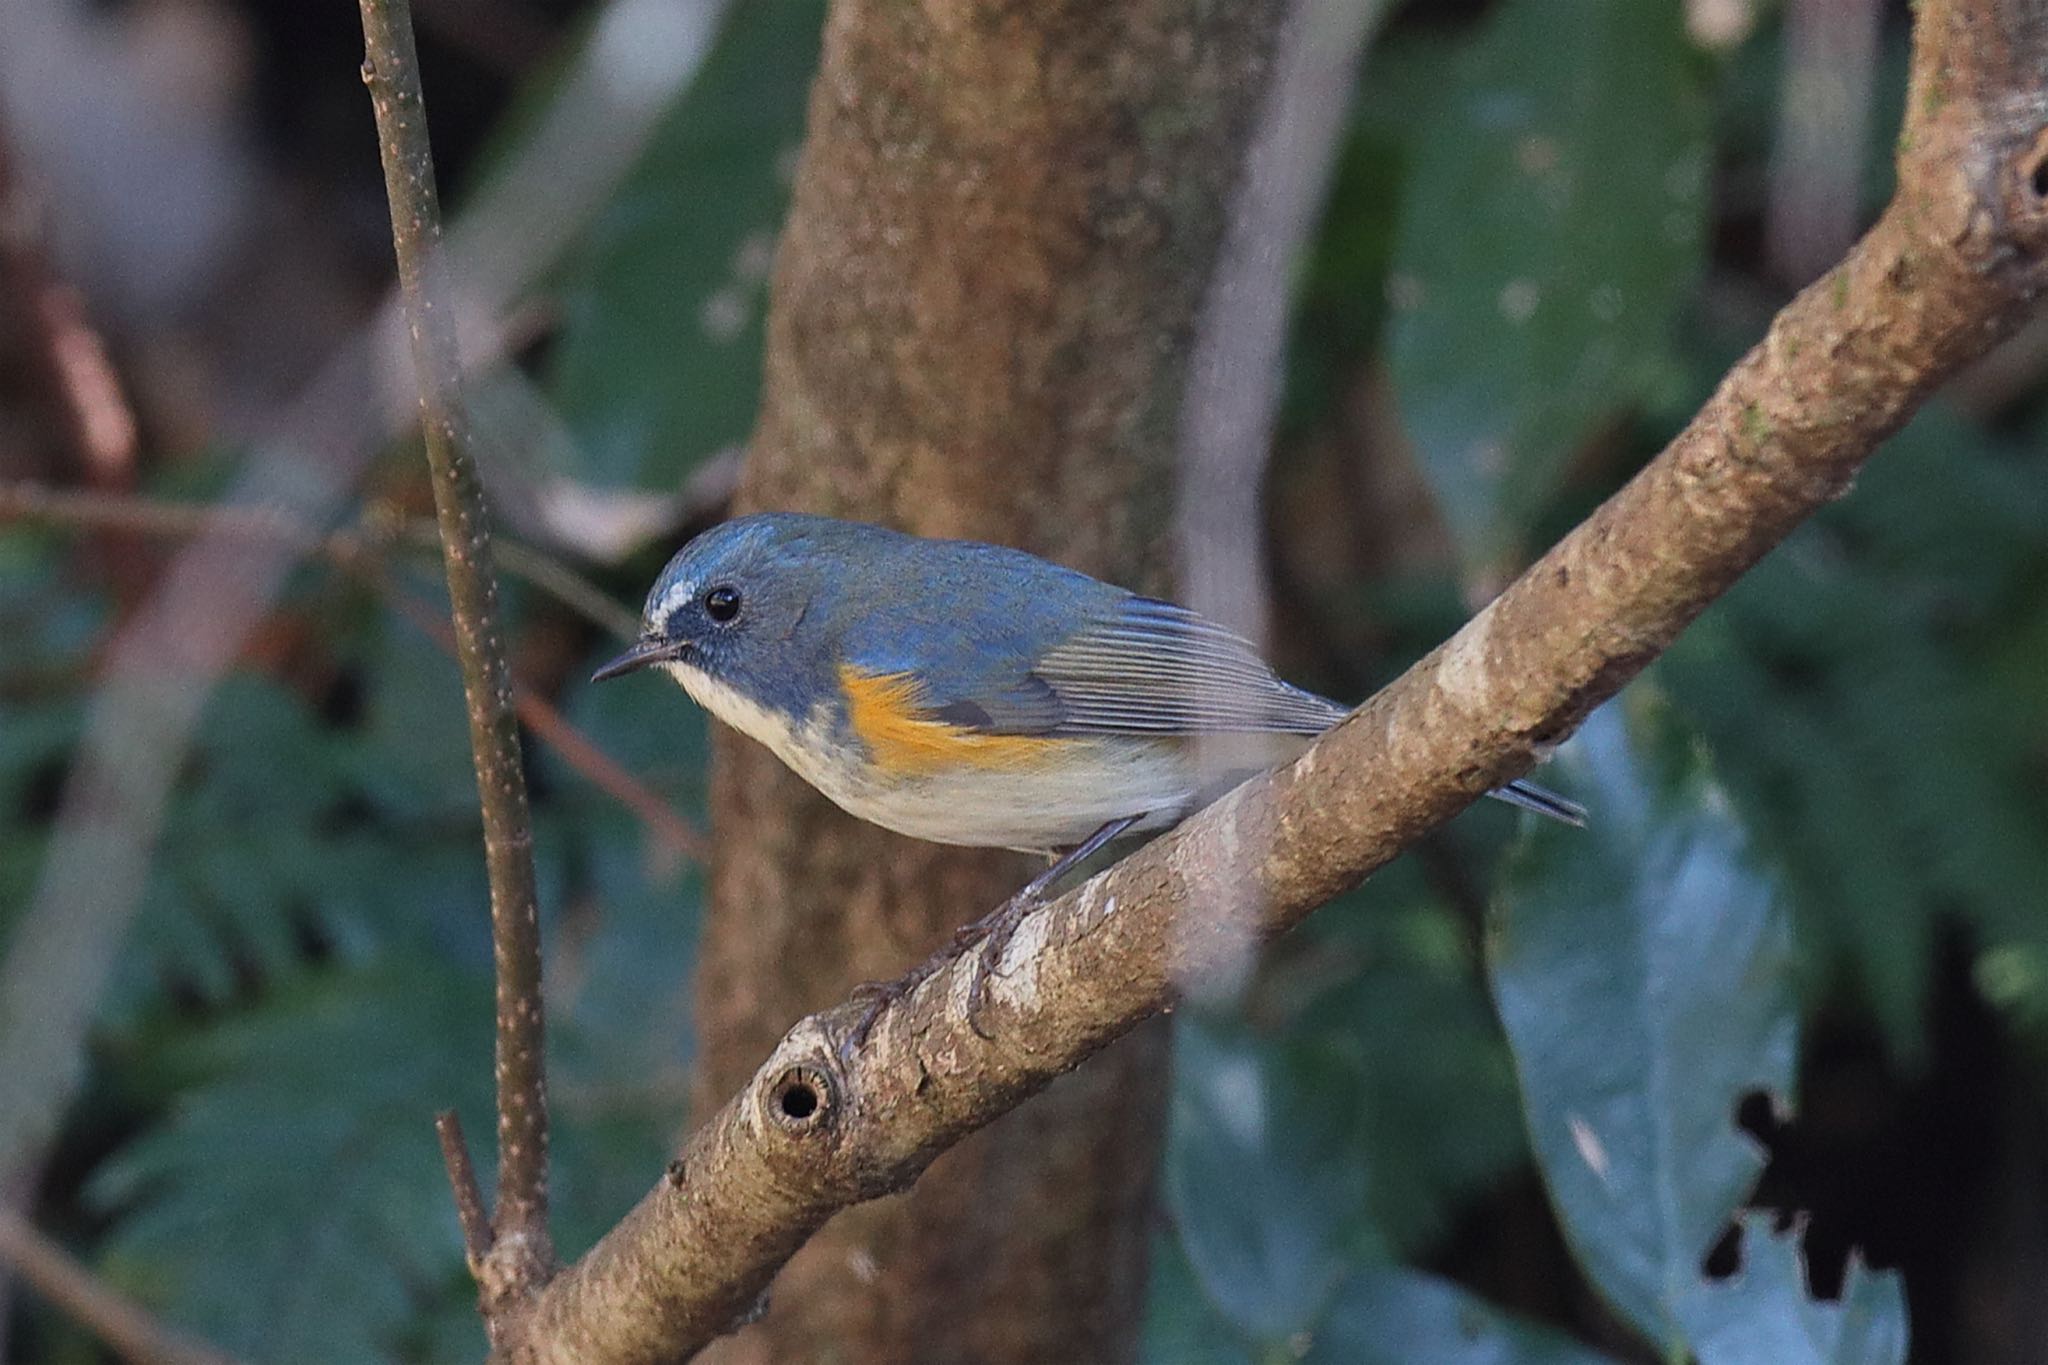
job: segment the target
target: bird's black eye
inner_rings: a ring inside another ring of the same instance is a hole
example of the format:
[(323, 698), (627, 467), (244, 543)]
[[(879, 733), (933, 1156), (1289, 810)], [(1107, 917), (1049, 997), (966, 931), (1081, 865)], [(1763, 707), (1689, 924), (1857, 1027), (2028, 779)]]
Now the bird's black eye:
[(710, 589), (704, 599), (704, 608), (708, 616), (716, 623), (729, 623), (739, 614), (741, 600), (737, 591), (727, 585)]

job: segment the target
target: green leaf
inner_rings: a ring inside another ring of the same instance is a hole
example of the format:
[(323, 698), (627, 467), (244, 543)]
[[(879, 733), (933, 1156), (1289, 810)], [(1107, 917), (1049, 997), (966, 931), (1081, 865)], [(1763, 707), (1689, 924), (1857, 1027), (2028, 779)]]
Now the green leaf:
[(1907, 1312), (1899, 1277), (1892, 1273), (1871, 1273), (1850, 1259), (1839, 1302), (1816, 1301), (1809, 1296), (1796, 1233), (1773, 1234), (1768, 1216), (1751, 1214), (1742, 1220), (1744, 1263), (1735, 1278), (1699, 1287), (1678, 1305), (1700, 1365), (1904, 1365), (1908, 1346)]
[(1609, 1358), (1548, 1329), (1519, 1320), (1452, 1283), (1415, 1270), (1384, 1265), (1353, 1274), (1337, 1290), (1327, 1316), (1315, 1333), (1304, 1365), (1555, 1365), (1609, 1365)]
[(1252, 1356), (1206, 1295), (1177, 1238), (1163, 1236), (1155, 1239), (1149, 1263), (1150, 1279), (1140, 1358), (1144, 1365), (1253, 1365)]
[(756, 412), (769, 272), (817, 55), (824, 8), (823, 0), (757, 0), (731, 7), (718, 43), (684, 97), (660, 120), (640, 161), (562, 271), (563, 327), (554, 363), (553, 396), (584, 453), (583, 477), (612, 488), (673, 489), (700, 460), (745, 438)]
[(1425, 886), (1416, 861), (1409, 858), (1383, 871), (1358, 891), (1318, 913), (1300, 937), (1313, 958), (1291, 973), (1284, 956), (1269, 967), (1271, 992), (1297, 1000), (1309, 992), (1290, 975), (1343, 970), (1345, 979), (1312, 996), (1285, 1030), (1289, 1046), (1316, 1050), (1342, 1067), (1341, 1093), (1350, 1097), (1358, 1159), (1368, 1173), (1367, 1216), (1392, 1249), (1421, 1255), (1447, 1234), (1464, 1201), (1521, 1163), (1527, 1154), (1511, 1057), (1486, 995), (1475, 934)]
[(1587, 831), (1531, 828), (1502, 878), (1489, 945), (1494, 992), (1518, 1067), (1531, 1140), (1566, 1236), (1596, 1287), (1649, 1339), (1669, 1348), (1682, 1339), (1675, 1307), (1698, 1286), (1703, 1260), (1761, 1171), (1761, 1153), (1733, 1125), (1742, 1098), (1761, 1090), (1783, 1107), (1793, 1081), (1797, 1027), (1790, 933), (1770, 881), (1752, 866), (1743, 835), (1696, 749), (1656, 693), (1640, 685), (1592, 718), (1558, 759), (1558, 782), (1595, 812)]
[(1703, 261), (1708, 148), (1702, 91), (1677, 0), (1505, 0), (1494, 13), (1418, 143), (1388, 287), (1394, 316), (1387, 354), (1402, 417), (1468, 570), (1491, 576), (1515, 562), (1579, 445), (1601, 424), (1673, 380), (1672, 327)]
[(94, 1204), (117, 1216), (102, 1257), (105, 1274), (178, 1324), (249, 1358), (319, 1362), (380, 1358), (411, 1321), (421, 1285), (447, 1285), (461, 1274), (461, 1249), (431, 1123), (435, 1110), (453, 1105), (470, 1116), (472, 1133), (488, 1133), (490, 984), (487, 976), (433, 964), (392, 961), (277, 992), (259, 1008), (171, 1044), (162, 1057), (140, 1059), (146, 1072), (166, 1067), (204, 1077), (179, 1095), (172, 1115), (101, 1167), (88, 1190)]
[(1248, 1337), (1262, 1344), (1281, 1342), (1311, 1326), (1353, 1258), (1372, 1245), (1375, 1235), (1364, 1221), (1366, 1175), (1340, 1070), (1310, 1051), (1261, 1043), (1222, 1022), (1183, 1016), (1176, 1029), (1175, 1086), (1163, 1173), (1164, 1192), (1182, 1247), (1210, 1301)]

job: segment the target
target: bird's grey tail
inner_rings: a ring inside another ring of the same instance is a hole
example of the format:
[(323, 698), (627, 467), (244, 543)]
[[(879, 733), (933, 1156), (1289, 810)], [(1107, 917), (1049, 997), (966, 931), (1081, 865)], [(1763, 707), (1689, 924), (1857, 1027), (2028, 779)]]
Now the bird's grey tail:
[(1583, 806), (1536, 784), (1521, 780), (1515, 780), (1488, 793), (1495, 798), (1576, 827), (1584, 827), (1587, 822), (1587, 811)]

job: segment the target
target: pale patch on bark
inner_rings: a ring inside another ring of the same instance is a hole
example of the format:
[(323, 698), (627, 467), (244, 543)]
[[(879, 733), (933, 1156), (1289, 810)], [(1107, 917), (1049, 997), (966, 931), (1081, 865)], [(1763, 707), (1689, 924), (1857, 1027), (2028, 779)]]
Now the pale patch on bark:
[(1492, 675), (1492, 637), (1495, 614), (1491, 605), (1470, 622), (1443, 650), (1437, 669), (1438, 688), (1452, 708), (1461, 713), (1469, 713), (1499, 693)]

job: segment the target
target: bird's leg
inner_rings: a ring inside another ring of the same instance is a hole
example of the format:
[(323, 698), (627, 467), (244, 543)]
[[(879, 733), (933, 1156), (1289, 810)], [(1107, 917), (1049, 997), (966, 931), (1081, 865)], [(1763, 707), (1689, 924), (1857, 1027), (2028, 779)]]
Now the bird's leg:
[(1142, 818), (1142, 814), (1118, 818), (1101, 826), (1083, 842), (1059, 857), (992, 913), (963, 928), (954, 938), (952, 953), (975, 950), (976, 956), (967, 1003), (967, 1018), (977, 1034), (987, 1039), (991, 1036), (980, 1026), (979, 1017), (989, 979), (1021, 921), (1042, 903), (1045, 893), (1068, 873), (1127, 831)]

